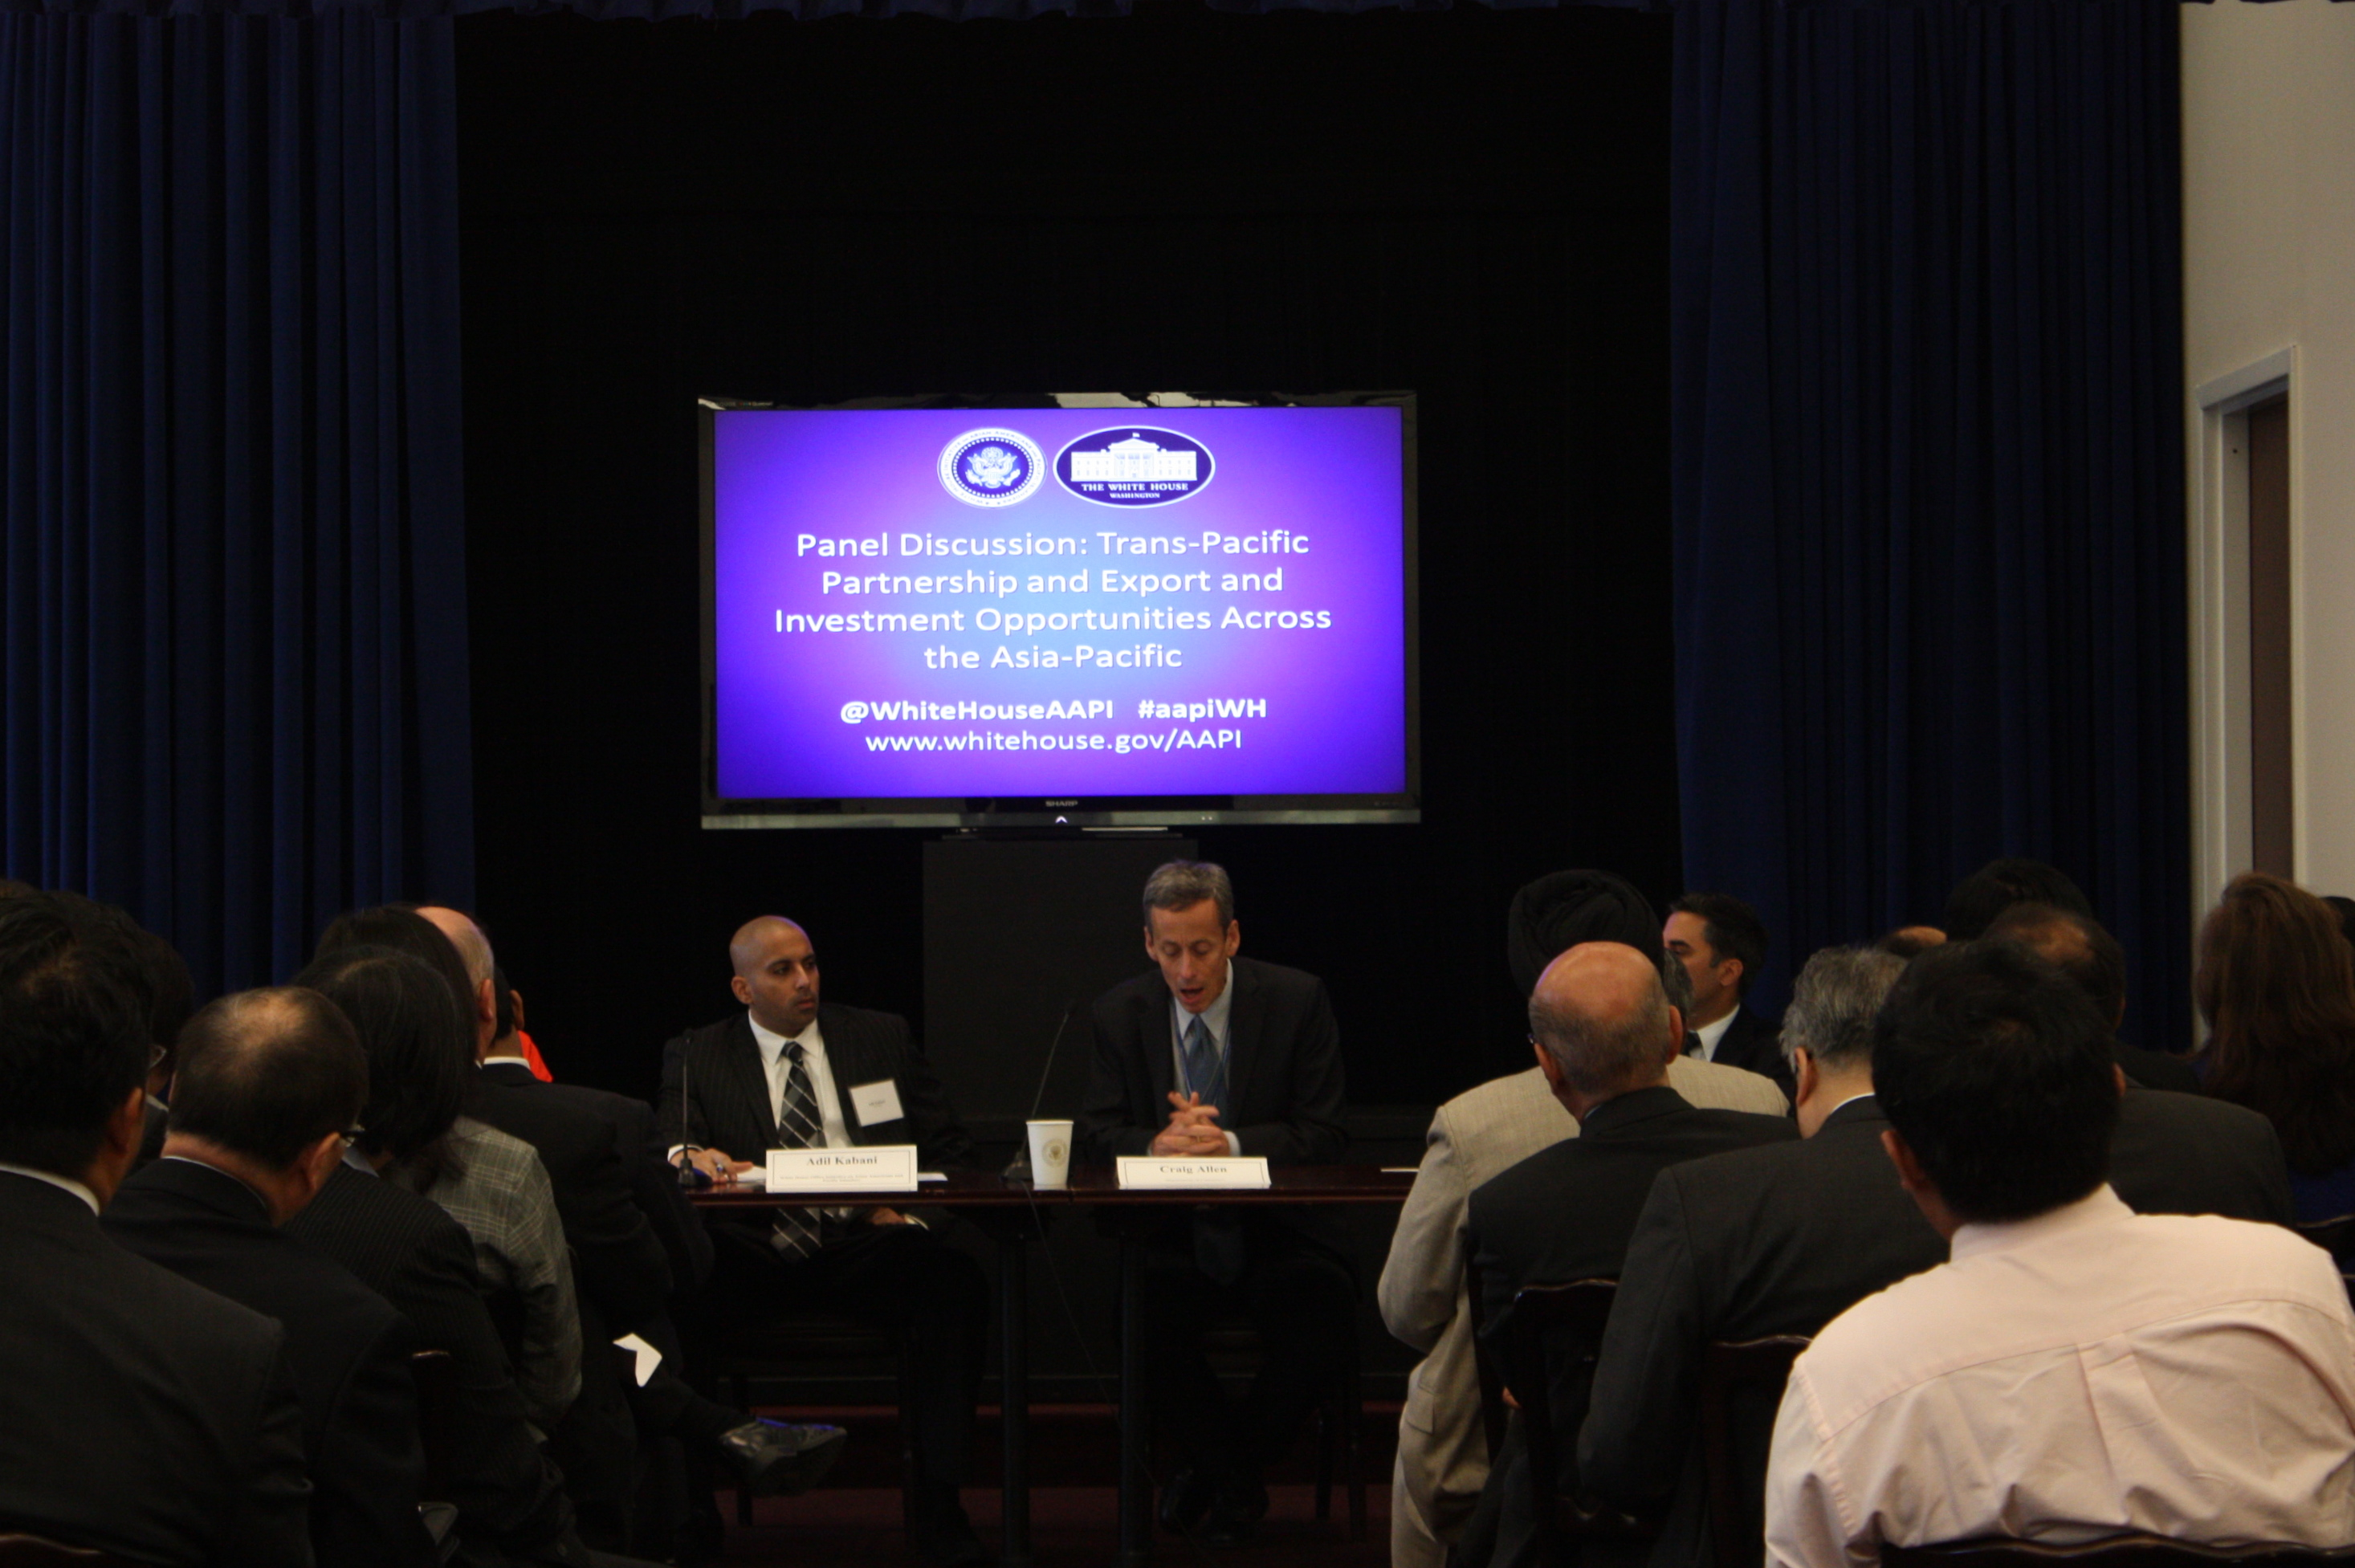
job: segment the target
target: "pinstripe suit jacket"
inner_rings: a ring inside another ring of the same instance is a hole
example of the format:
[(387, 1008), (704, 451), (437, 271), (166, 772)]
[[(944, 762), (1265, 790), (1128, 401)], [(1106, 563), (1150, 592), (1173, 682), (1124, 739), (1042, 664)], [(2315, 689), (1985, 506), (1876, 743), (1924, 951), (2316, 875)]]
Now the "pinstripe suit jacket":
[[(971, 1160), (973, 1140), (949, 1104), (936, 1077), (899, 1015), (823, 1003), (816, 1015), (843, 1123), (854, 1144), (915, 1144), (921, 1167), (931, 1171), (958, 1168)], [(674, 1038), (664, 1047), (662, 1093), (654, 1136), (663, 1149), (683, 1141), (723, 1149), (736, 1159), (756, 1160), (777, 1143), (776, 1115), (766, 1072), (746, 1012), (739, 1010), (723, 1019)], [(903, 1116), (863, 1126), (850, 1102), (852, 1089), (889, 1079), (895, 1084)]]

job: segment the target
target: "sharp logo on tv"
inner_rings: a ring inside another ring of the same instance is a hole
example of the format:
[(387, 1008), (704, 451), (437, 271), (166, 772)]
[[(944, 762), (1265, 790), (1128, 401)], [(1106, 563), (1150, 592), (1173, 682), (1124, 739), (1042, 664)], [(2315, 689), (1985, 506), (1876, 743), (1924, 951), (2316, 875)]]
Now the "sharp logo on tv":
[(1126, 507), (1160, 507), (1185, 499), (1208, 485), (1216, 468), (1209, 451), (1199, 443), (1174, 431), (1132, 426), (1092, 432), (1069, 443), (1057, 456), (1055, 470), (1059, 482), (1074, 496), (1095, 504)]
[(943, 448), (937, 464), (941, 482), (952, 496), (973, 506), (990, 507), (1011, 506), (1028, 498), (1039, 488), (1046, 466), (1039, 447), (1021, 433), (1003, 428), (985, 428), (959, 435)]

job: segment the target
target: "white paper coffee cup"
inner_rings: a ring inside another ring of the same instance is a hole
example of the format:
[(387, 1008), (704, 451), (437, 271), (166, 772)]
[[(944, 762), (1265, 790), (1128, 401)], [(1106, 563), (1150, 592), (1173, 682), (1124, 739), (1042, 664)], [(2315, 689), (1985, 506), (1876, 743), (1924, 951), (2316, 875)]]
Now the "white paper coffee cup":
[(1070, 1120), (1031, 1120), (1027, 1123), (1029, 1158), (1034, 1186), (1040, 1189), (1063, 1189), (1068, 1186), (1073, 1122)]

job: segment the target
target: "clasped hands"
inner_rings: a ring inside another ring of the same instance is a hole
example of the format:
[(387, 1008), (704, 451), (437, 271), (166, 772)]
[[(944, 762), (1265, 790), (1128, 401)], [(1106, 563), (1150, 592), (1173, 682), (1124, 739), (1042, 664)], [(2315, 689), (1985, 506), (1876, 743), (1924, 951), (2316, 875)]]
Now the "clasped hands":
[(1155, 1136), (1149, 1149), (1154, 1156), (1167, 1157), (1227, 1157), (1231, 1152), (1225, 1131), (1218, 1125), (1219, 1108), (1202, 1103), (1198, 1093), (1182, 1095), (1173, 1092), (1167, 1095), (1173, 1108), (1167, 1125)]
[[(753, 1162), (733, 1159), (722, 1150), (698, 1147), (685, 1151), (674, 1159), (674, 1164), (688, 1164), (710, 1176), (716, 1185), (725, 1186), (736, 1184), (739, 1173), (754, 1168)], [(908, 1218), (890, 1207), (877, 1207), (865, 1211), (864, 1216), (870, 1223), (880, 1225), (910, 1223)]]

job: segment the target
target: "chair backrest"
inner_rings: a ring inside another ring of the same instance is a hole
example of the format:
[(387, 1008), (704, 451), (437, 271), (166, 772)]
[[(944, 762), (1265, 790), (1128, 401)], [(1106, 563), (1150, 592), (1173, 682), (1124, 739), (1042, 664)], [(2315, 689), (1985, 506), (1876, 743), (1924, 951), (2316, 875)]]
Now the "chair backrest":
[(1466, 1294), (1468, 1322), (1472, 1335), (1476, 1371), (1487, 1449), (1492, 1462), (1502, 1451), (1510, 1411), (1503, 1400), (1504, 1381), (1494, 1348), (1489, 1344), (1486, 1334), (1487, 1319), (1476, 1253), (1466, 1247), (1464, 1261), (1464, 1287)]
[(1735, 1453), (1732, 1406), (1738, 1391), (1780, 1393), (1796, 1357), (1811, 1342), (1807, 1337), (1786, 1335), (1738, 1342), (1714, 1341), (1706, 1348), (1702, 1370), (1700, 1419), (1713, 1560), (1720, 1568), (1756, 1568), (1763, 1551), (1763, 1502), (1752, 1479), (1742, 1475)]
[(1912, 1547), (1883, 1545), (1881, 1556), (1884, 1568), (2284, 1568), (2355, 1563), (2355, 1546), (2328, 1549), (2267, 1543), (2222, 1548), (2147, 1535), (2123, 1535), (2068, 1545), (2008, 1539), (1988, 1538)]
[(69, 1546), (48, 1538), (19, 1533), (0, 1533), (0, 1568), (138, 1568), (128, 1560), (101, 1551)]
[(2330, 1254), (2345, 1272), (2350, 1263), (2355, 1263), (2355, 1212), (2321, 1220), (2299, 1222), (2295, 1227), (2298, 1233)]
[(446, 1350), (430, 1349), (413, 1353), (409, 1363), (416, 1388), (419, 1432), (425, 1469), (424, 1501), (448, 1501), (452, 1494), (457, 1427), (461, 1419), (456, 1371), (453, 1360)]
[(1555, 1396), (1563, 1385), (1590, 1381), (1616, 1290), (1616, 1280), (1594, 1279), (1562, 1284), (1523, 1286), (1487, 1336), (1495, 1343), (1501, 1377), (1519, 1405), (1534, 1519), (1547, 1562), (1560, 1559), (1560, 1511), (1556, 1505), (1561, 1466), (1556, 1426)]

